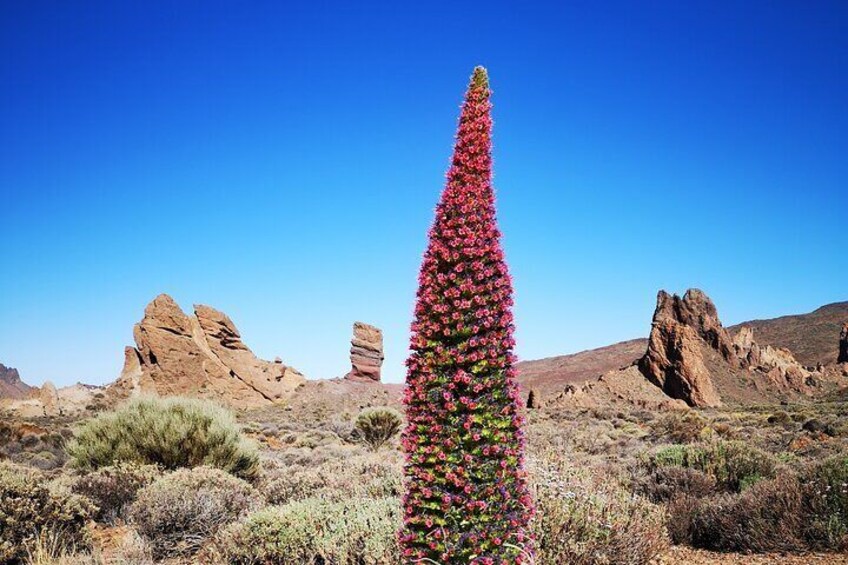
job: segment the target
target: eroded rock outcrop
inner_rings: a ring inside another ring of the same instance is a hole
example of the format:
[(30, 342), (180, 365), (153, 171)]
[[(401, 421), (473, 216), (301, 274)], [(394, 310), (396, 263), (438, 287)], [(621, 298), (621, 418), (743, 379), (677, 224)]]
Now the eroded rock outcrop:
[(344, 377), (350, 380), (381, 382), (381, 367), (384, 359), (382, 331), (377, 327), (357, 321), (353, 326), (353, 337), (351, 341), (350, 358), (352, 368)]
[(810, 380), (813, 372), (799, 363), (788, 349), (769, 345), (760, 345), (755, 341), (753, 329), (747, 326), (741, 326), (733, 340), (734, 349), (743, 367), (747, 368), (749, 372), (765, 374), (778, 389), (789, 389), (802, 393), (811, 384)]
[(243, 342), (233, 322), (223, 313), (205, 305), (195, 305), (193, 316), (186, 315), (169, 295), (161, 294), (146, 307), (143, 319), (134, 328), (135, 348), (126, 348), (124, 369), (112, 389), (127, 395), (146, 393), (164, 396), (180, 395), (212, 399), (239, 408), (259, 406), (286, 399), (305, 381), (304, 376), (290, 366), (258, 359)]
[(691, 289), (682, 297), (659, 291), (647, 351), (637, 364), (646, 378), (672, 398), (682, 400), (692, 406), (720, 406), (721, 400), (706, 366), (702, 349), (705, 345), (715, 350), (730, 363), (738, 364), (738, 358), (734, 351), (731, 338), (719, 321), (716, 309), (711, 300), (701, 290)]
[(848, 321), (843, 326), (841, 332), (839, 346), (839, 352), (838, 356), (837, 363), (848, 363)]
[(22, 381), (17, 369), (0, 364), (0, 398), (21, 399), (28, 397), (31, 393), (33, 388)]

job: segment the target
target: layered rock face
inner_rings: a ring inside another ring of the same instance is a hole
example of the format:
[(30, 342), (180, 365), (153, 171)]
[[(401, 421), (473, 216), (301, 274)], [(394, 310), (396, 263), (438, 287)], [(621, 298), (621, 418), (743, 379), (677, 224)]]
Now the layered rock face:
[(0, 364), (0, 398), (19, 399), (27, 398), (31, 393), (33, 388), (22, 381), (17, 369)]
[(350, 358), (352, 368), (344, 377), (350, 380), (381, 382), (381, 367), (384, 359), (382, 331), (377, 327), (361, 322), (355, 322), (353, 326), (353, 337), (351, 341)]
[(717, 351), (723, 358), (735, 364), (739, 362), (733, 350), (731, 338), (719, 321), (716, 309), (711, 300), (701, 290), (691, 289), (682, 297), (659, 291), (647, 351), (637, 364), (646, 378), (660, 388), (670, 397), (683, 400), (691, 406), (717, 406), (722, 403), (714, 386), (705, 362), (702, 347), (706, 345)]
[(208, 398), (239, 408), (255, 407), (286, 399), (306, 380), (298, 371), (281, 363), (265, 361), (257, 358), (243, 342), (233, 322), (223, 313), (208, 306), (195, 305), (193, 316), (186, 315), (169, 295), (161, 294), (146, 307), (143, 319), (134, 328), (135, 348), (126, 348), (124, 367), (120, 377), (113, 386), (114, 390), (130, 395), (145, 393), (167, 396), (175, 395)]
[(734, 337), (721, 324), (714, 304), (701, 290), (690, 289), (682, 298), (660, 291), (647, 350), (637, 365), (647, 379), (659, 387), (672, 398), (681, 399), (691, 406), (708, 407), (721, 405), (720, 390), (738, 401), (749, 396), (792, 393), (811, 394), (821, 376), (821, 369), (803, 367), (788, 349), (759, 344), (755, 341), (753, 328), (745, 326), (739, 327)]
[(837, 363), (848, 363), (848, 323), (845, 323), (842, 328), (840, 337), (839, 348), (839, 352), (838, 356)]
[(743, 366), (747, 367), (749, 371), (763, 373), (771, 379), (772, 383), (780, 387), (788, 387), (799, 391), (809, 384), (808, 380), (812, 375), (811, 371), (801, 365), (788, 349), (766, 345), (762, 346), (756, 343), (752, 327), (742, 326), (734, 338), (734, 349)]

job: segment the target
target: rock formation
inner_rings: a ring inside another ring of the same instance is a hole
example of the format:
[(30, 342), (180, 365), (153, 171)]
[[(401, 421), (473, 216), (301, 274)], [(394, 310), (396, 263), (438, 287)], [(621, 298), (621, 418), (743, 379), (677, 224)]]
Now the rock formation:
[(31, 393), (33, 388), (22, 381), (17, 369), (0, 364), (0, 398), (21, 399), (28, 397)]
[(717, 406), (722, 403), (714, 386), (705, 363), (702, 349), (705, 344), (716, 351), (727, 361), (737, 364), (738, 359), (734, 351), (731, 338), (719, 321), (716, 309), (711, 300), (701, 290), (691, 289), (682, 297), (659, 291), (647, 351), (637, 365), (646, 378), (660, 388), (670, 397), (682, 400), (692, 406)]
[(540, 409), (544, 406), (539, 393), (536, 389), (530, 389), (528, 395), (526, 403), (526, 409)]
[(207, 306), (195, 305), (193, 317), (186, 315), (169, 295), (161, 294), (146, 307), (143, 319), (134, 328), (135, 348), (126, 348), (124, 369), (112, 389), (124, 395), (143, 393), (165, 396), (178, 395), (213, 399), (240, 408), (259, 406), (286, 399), (306, 380), (298, 371), (282, 364), (258, 359), (243, 342), (233, 322), (225, 314)]
[(384, 359), (382, 331), (377, 327), (361, 322), (355, 322), (353, 326), (353, 337), (351, 341), (350, 358), (352, 368), (344, 377), (350, 380), (381, 382), (381, 367)]
[(757, 372), (766, 374), (778, 389), (788, 388), (801, 392), (809, 383), (812, 371), (802, 366), (794, 357), (788, 349), (767, 345), (761, 346), (755, 341), (753, 328), (741, 326), (733, 340), (734, 349), (742, 365), (752, 372)]
[(49, 416), (58, 415), (62, 413), (59, 395), (55, 385), (47, 380), (41, 387), (37, 394), (37, 398), (40, 402), (44, 410), (44, 414)]
[(837, 363), (848, 363), (848, 321), (843, 326), (841, 332), (839, 344), (839, 352), (838, 356)]

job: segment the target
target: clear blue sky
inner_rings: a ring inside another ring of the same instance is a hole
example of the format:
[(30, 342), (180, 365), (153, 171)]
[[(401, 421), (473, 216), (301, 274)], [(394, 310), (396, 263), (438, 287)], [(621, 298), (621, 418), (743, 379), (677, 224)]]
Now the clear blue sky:
[(577, 351), (647, 334), (657, 289), (703, 288), (713, 297), (725, 322), (808, 311), (824, 303), (848, 299), (846, 237), (848, 210), (848, 3), (840, 2), (555, 2), (530, 8), (527, 3), (410, 3), (234, 2), (3, 2), (0, 15), (0, 362), (18, 367), (27, 381), (106, 383), (115, 377), (145, 304), (160, 292), (170, 293), (185, 308), (204, 302), (229, 313), (254, 351), (266, 358), (280, 357), (315, 379), (345, 374), (352, 321), (379, 324), (387, 335), (386, 379), (401, 382), (418, 267), (451, 152), (459, 104), (473, 65), (488, 66), (494, 90), (496, 188), (505, 246), (515, 281), (518, 354), (526, 359)]

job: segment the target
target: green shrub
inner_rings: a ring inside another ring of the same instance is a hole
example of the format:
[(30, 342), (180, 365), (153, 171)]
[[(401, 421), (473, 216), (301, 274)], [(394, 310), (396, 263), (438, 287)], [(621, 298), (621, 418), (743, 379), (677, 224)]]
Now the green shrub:
[(674, 542), (711, 550), (761, 553), (770, 552), (799, 551), (806, 546), (802, 537), (804, 518), (801, 487), (794, 476), (786, 475), (773, 479), (759, 482), (740, 494), (722, 494), (707, 498), (683, 497), (673, 500), (669, 505), (669, 531)]
[(168, 470), (205, 465), (216, 467), (243, 478), (252, 478), (257, 471), (259, 459), (255, 447), (244, 438), (231, 413), (219, 406), (206, 401), (177, 398), (144, 398), (134, 400), (112, 412), (99, 415), (84, 425), (68, 448), (76, 466), (83, 469), (95, 469), (123, 462), (157, 465)]
[(669, 546), (663, 509), (638, 496), (634, 496), (615, 484), (595, 485), (575, 473), (568, 475), (552, 469), (536, 468), (531, 485), (534, 492), (536, 511), (533, 521), (538, 563), (580, 565), (615, 565), (619, 564), (640, 565), (648, 564)]
[(16, 563), (48, 541), (60, 551), (88, 547), (88, 537), (85, 525), (95, 509), (86, 498), (76, 495), (51, 492), (41, 472), (6, 463), (0, 463), (0, 563)]
[(218, 469), (207, 467), (198, 467), (193, 469), (182, 469), (167, 475), (141, 490), (129, 511), (129, 519), (139, 533), (148, 540), (154, 556), (158, 558), (192, 554), (220, 528), (259, 506), (259, 499), (251, 485)]
[(376, 452), (379, 449), (397, 435), (401, 428), (403, 422), (402, 417), (395, 409), (382, 407), (378, 408), (366, 408), (357, 417), (354, 424), (354, 434)]
[(774, 478), (778, 461), (770, 454), (740, 441), (720, 441), (712, 443), (695, 445), (673, 445), (657, 451), (650, 459), (651, 468), (674, 466), (698, 470), (714, 478), (719, 487), (730, 492), (739, 492), (762, 479)]
[(354, 498), (338, 502), (332, 502), (321, 499), (310, 499), (294, 502), (283, 506), (266, 508), (223, 530), (213, 545), (211, 562), (223, 562), (235, 565), (296, 565), (318, 563), (337, 565), (380, 565), (390, 563), (402, 563), (396, 540), (396, 532), (401, 524), (400, 502), (396, 499)]
[(805, 534), (810, 544), (814, 547), (825, 549), (848, 550), (848, 455), (840, 455), (822, 461), (810, 467), (801, 474), (804, 487), (804, 501), (806, 513), (805, 526)]
[(94, 516), (96, 520), (112, 524), (119, 518), (125, 518), (125, 511), (135, 499), (139, 490), (151, 483), (162, 474), (158, 467), (151, 465), (140, 465), (132, 463), (120, 463), (113, 466), (103, 467), (76, 479), (71, 486), (72, 491), (88, 498), (97, 506), (98, 510)]

